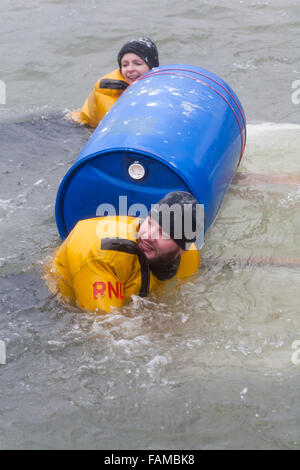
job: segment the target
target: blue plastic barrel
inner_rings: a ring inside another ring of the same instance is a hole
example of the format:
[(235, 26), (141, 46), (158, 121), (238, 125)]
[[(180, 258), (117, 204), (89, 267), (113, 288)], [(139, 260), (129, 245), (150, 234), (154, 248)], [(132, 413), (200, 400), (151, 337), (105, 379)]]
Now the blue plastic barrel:
[(94, 217), (98, 214), (97, 210), (101, 204), (109, 204), (116, 208), (116, 214), (125, 215), (125, 208), (119, 208), (119, 195), (127, 198), (127, 207), (137, 204), (145, 204), (148, 209), (170, 191), (179, 190), (190, 191), (205, 208), (205, 231), (211, 226), (217, 214), (227, 190), (241, 160), (246, 145), (246, 122), (241, 103), (232, 89), (221, 79), (212, 73), (199, 67), (184, 65), (170, 65), (153, 69), (126, 90), (103, 119), (64, 178), (58, 190), (56, 205), (56, 219), (60, 235), (64, 239), (79, 220)]

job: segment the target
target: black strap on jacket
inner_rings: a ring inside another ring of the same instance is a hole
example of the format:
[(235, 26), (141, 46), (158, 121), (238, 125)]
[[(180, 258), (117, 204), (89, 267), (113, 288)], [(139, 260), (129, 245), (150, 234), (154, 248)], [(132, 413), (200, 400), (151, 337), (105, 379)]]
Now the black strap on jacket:
[(100, 81), (99, 88), (111, 89), (116, 90), (125, 90), (129, 85), (129, 84), (122, 80), (109, 79), (105, 78), (107, 79), (103, 79)]
[(144, 253), (141, 251), (136, 243), (130, 240), (117, 238), (105, 238), (101, 240), (101, 250), (109, 250), (128, 253), (130, 254), (137, 255), (138, 257), (141, 269), (141, 288), (139, 294), (140, 297), (146, 297), (149, 295), (150, 277), (150, 269), (148, 261)]

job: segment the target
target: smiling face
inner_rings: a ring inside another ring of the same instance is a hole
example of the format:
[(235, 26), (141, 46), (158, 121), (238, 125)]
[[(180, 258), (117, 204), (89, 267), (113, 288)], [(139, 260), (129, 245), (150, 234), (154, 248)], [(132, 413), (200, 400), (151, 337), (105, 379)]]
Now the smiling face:
[(170, 238), (167, 234), (163, 232), (159, 224), (148, 216), (142, 224), (138, 233), (137, 240), (139, 248), (143, 251), (150, 264), (157, 264), (165, 262), (166, 263), (174, 260), (184, 252), (173, 239)]
[(133, 53), (127, 53), (122, 57), (121, 62), (121, 73), (127, 82), (131, 85), (139, 78), (151, 69), (144, 60), (137, 55)]

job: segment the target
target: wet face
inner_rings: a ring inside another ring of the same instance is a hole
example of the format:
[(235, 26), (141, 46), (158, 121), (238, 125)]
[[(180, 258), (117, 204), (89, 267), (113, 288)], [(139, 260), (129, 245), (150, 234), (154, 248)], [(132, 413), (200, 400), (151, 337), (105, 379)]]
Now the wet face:
[(167, 234), (163, 232), (159, 224), (148, 216), (142, 224), (139, 230), (137, 240), (139, 247), (144, 253), (151, 264), (166, 263), (172, 261), (185, 252), (181, 249), (174, 240), (170, 238)]
[(127, 82), (131, 85), (139, 78), (151, 69), (142, 58), (137, 55), (133, 53), (127, 53), (122, 57), (121, 62), (121, 73)]

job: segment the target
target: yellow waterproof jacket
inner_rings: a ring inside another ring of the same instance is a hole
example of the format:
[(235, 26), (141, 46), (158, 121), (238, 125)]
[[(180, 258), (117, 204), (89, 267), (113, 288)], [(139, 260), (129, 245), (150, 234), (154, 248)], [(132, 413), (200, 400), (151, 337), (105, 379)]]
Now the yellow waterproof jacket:
[(95, 85), (93, 90), (86, 100), (81, 110), (74, 111), (68, 115), (70, 118), (78, 123), (87, 125), (93, 128), (96, 128), (105, 115), (117, 100), (129, 84), (123, 77), (119, 69), (117, 69), (99, 79)]
[[(157, 286), (164, 285), (166, 281), (160, 281), (151, 271), (147, 259), (136, 243), (136, 236), (141, 221), (136, 218), (123, 216), (115, 217), (108, 216), (79, 221), (55, 254), (48, 283), (51, 290), (58, 289), (62, 296), (72, 304), (91, 311), (111, 312), (114, 307), (121, 307), (130, 301), (133, 294), (139, 296), (145, 297)], [(195, 247), (181, 256), (177, 277), (182, 279), (193, 274), (199, 269), (200, 263), (199, 251)]]

